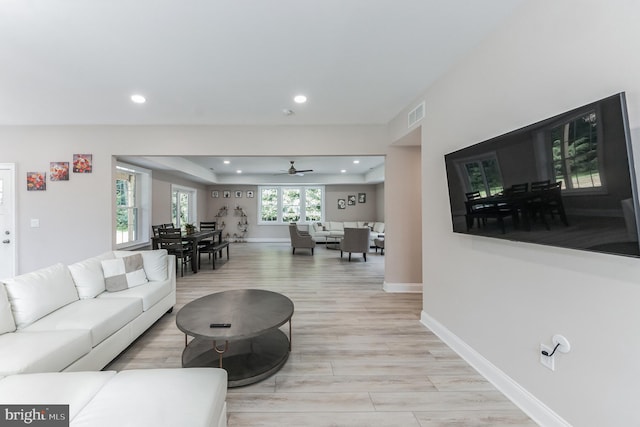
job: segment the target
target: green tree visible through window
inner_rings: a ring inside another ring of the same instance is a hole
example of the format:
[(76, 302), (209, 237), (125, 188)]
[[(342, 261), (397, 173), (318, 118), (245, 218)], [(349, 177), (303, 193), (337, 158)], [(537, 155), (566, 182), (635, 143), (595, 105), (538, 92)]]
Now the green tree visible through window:
[(323, 187), (307, 187), (303, 186), (297, 187), (284, 187), (277, 186), (273, 187), (261, 187), (259, 190), (260, 196), (259, 217), (259, 221), (263, 223), (315, 222), (323, 220)]
[(563, 181), (562, 188), (573, 189), (601, 187), (601, 182), (598, 157), (597, 118), (595, 111), (591, 111), (581, 116), (550, 130), (554, 174), (556, 181)]
[(305, 213), (306, 221), (311, 222), (317, 222), (322, 220), (322, 188), (307, 188), (305, 192)]
[(262, 188), (260, 194), (261, 199), (260, 213), (260, 217), (261, 221), (268, 222), (276, 222), (278, 219), (278, 214), (277, 210), (278, 204), (278, 192), (277, 188)]
[(136, 195), (136, 175), (132, 173), (118, 171), (116, 175), (116, 242), (117, 244), (135, 241), (137, 237), (137, 218)]
[(299, 189), (288, 189), (286, 188), (282, 190), (282, 222), (296, 222), (300, 221), (300, 213), (301, 197), (301, 193)]
[(503, 185), (497, 160), (496, 158), (487, 158), (489, 159), (466, 161), (464, 165), (465, 170), (469, 184), (469, 191), (479, 191), (482, 197), (484, 197), (498, 193), (503, 191)]

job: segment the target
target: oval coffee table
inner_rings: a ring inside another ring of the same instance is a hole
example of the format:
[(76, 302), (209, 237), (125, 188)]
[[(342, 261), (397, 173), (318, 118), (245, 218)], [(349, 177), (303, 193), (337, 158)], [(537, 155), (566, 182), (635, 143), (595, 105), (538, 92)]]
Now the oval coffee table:
[[(251, 289), (225, 291), (208, 295), (197, 299), (187, 304), (177, 313), (176, 320), (177, 327), (185, 334), (185, 348), (182, 355), (182, 367), (223, 367), (228, 373), (228, 387), (236, 387), (254, 383), (266, 378), (279, 370), (285, 363), (291, 350), (291, 320), (294, 310), (293, 302), (284, 295), (271, 291)], [(289, 338), (279, 327), (289, 322)], [(230, 324), (230, 327), (211, 327), (210, 324)], [(188, 342), (188, 336), (193, 336), (192, 340)]]

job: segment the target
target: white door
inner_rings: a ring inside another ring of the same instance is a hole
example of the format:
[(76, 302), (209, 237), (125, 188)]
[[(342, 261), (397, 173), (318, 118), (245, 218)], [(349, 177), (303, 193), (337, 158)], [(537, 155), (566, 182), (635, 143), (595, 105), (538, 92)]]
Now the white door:
[(16, 269), (16, 253), (15, 230), (15, 165), (11, 164), (0, 164), (0, 278), (14, 277)]

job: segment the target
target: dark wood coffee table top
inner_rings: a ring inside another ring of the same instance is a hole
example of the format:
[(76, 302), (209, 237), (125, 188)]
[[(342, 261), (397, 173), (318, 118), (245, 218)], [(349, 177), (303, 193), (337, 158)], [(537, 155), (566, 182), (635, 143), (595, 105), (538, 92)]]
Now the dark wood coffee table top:
[[(276, 292), (254, 289), (241, 289), (220, 292), (205, 296), (188, 303), (177, 313), (176, 320), (177, 327), (186, 334), (193, 337), (211, 340), (225, 340), (232, 341), (256, 337), (281, 326), (290, 320), (294, 311), (294, 304), (289, 298)], [(231, 328), (211, 328), (210, 323), (231, 323)]]

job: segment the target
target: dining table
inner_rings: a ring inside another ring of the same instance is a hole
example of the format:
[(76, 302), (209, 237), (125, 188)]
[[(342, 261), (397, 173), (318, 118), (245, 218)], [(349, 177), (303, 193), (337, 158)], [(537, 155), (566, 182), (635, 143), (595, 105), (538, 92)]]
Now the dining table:
[[(222, 229), (218, 230), (207, 230), (202, 230), (189, 233), (183, 232), (182, 237), (184, 241), (191, 243), (192, 248), (191, 265), (193, 273), (198, 273), (198, 243), (208, 238), (212, 238), (214, 246), (222, 243)], [(153, 249), (159, 249), (159, 245), (160, 237), (154, 235), (151, 239)]]

